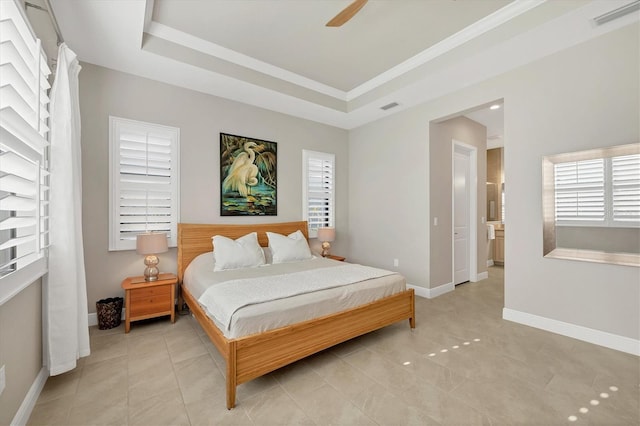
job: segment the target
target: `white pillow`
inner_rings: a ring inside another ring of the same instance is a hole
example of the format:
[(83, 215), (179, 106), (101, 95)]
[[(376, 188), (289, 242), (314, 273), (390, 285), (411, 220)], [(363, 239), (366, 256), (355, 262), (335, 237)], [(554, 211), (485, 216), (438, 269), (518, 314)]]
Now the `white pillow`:
[(212, 237), (214, 249), (214, 271), (218, 271), (242, 268), (248, 268), (260, 266), (265, 263), (264, 253), (257, 240), (257, 233), (253, 232), (235, 240), (219, 235)]
[(271, 250), (273, 264), (311, 259), (313, 257), (306, 239), (300, 230), (286, 236), (279, 234), (270, 232), (266, 232), (269, 242), (269, 247)]

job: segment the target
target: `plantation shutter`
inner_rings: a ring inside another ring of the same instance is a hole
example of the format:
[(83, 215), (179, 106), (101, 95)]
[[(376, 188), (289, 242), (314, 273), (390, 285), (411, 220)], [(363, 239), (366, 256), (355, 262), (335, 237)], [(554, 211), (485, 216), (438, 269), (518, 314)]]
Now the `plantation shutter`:
[(305, 217), (308, 222), (310, 236), (315, 237), (318, 228), (323, 227), (334, 227), (335, 190), (335, 156), (331, 154), (304, 150), (305, 178)]
[[(24, 268), (29, 271), (21, 275), (20, 279), (28, 284), (46, 272), (46, 255), (45, 250), (48, 245), (48, 176), (46, 160), (48, 145), (48, 99), (47, 92), (50, 86), (46, 78), (51, 74), (39, 41), (33, 34), (18, 3), (14, 1), (0, 1), (0, 278), (11, 280), (12, 273)], [(6, 286), (0, 284), (0, 305), (7, 297)]]
[(112, 237), (110, 250), (135, 249), (136, 236), (141, 233), (150, 232), (160, 232), (168, 234), (170, 246), (175, 246), (177, 241), (178, 205), (179, 200), (178, 191), (178, 143), (179, 129), (163, 126), (111, 117), (112, 133), (112, 184), (112, 210), (114, 214), (111, 233)]
[(587, 222), (604, 224), (605, 218), (605, 172), (604, 159), (599, 159), (559, 163), (555, 164), (555, 204), (556, 222), (561, 223), (582, 223)]
[(611, 158), (612, 180), (612, 218), (614, 222), (640, 222), (640, 155), (636, 154)]

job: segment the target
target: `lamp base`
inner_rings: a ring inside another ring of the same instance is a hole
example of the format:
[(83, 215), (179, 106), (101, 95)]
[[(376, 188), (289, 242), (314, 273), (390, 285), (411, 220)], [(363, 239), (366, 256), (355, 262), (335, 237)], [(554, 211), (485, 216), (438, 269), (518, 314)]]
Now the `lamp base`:
[(144, 273), (145, 281), (150, 282), (157, 281), (158, 279), (159, 270), (157, 266), (159, 263), (159, 258), (155, 255), (146, 255), (144, 262), (146, 266)]
[(325, 241), (325, 242), (322, 243), (322, 254), (320, 254), (324, 257), (326, 257), (330, 255), (330, 243)]

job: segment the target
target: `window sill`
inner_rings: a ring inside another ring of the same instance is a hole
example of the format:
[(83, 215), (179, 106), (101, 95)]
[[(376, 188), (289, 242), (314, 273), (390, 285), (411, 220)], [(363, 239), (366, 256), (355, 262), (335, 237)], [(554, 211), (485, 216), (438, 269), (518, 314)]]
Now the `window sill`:
[(640, 255), (631, 253), (615, 253), (593, 250), (562, 248), (556, 248), (543, 257), (547, 258), (569, 260), (582, 261), (598, 263), (605, 263), (626, 266), (640, 267)]
[(26, 266), (1, 278), (0, 279), (0, 307), (16, 295), (47, 273), (47, 260), (43, 257)]

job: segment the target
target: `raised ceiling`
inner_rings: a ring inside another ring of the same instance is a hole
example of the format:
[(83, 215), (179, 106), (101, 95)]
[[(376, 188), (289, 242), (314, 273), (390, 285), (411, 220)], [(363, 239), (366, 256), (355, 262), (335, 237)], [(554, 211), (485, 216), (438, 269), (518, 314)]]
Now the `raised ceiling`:
[[(342, 27), (328, 29), (324, 24), (348, 4), (350, 0), (87, 0), (53, 0), (53, 7), (66, 42), (83, 61), (342, 128), (350, 129), (460, 89), (638, 20), (637, 14), (595, 27), (590, 19), (628, 3), (632, 0), (370, 0), (359, 13)], [(398, 107), (385, 111), (379, 107), (394, 102)]]
[(442, 41), (510, 3), (510, 0), (412, 0), (370, 1), (346, 24), (338, 28), (326, 27), (325, 23), (348, 4), (351, 0), (315, 1), (285, 0), (276, 1), (252, 0), (195, 1), (155, 0), (152, 19), (158, 24), (166, 26), (329, 86), (347, 92)]

